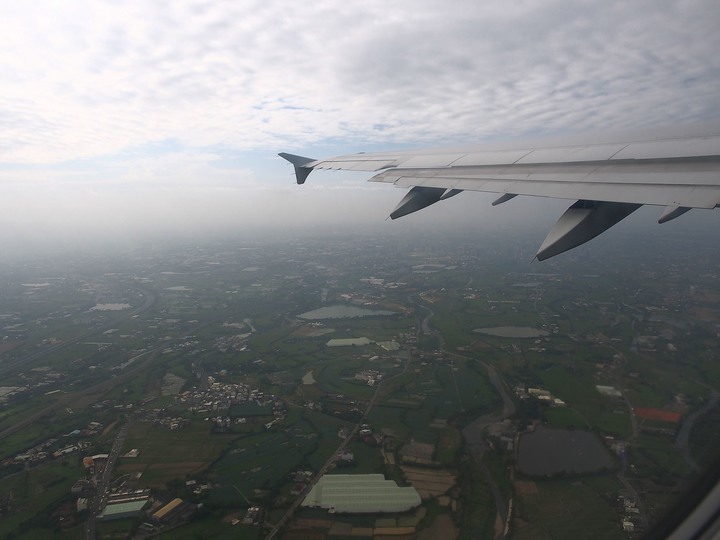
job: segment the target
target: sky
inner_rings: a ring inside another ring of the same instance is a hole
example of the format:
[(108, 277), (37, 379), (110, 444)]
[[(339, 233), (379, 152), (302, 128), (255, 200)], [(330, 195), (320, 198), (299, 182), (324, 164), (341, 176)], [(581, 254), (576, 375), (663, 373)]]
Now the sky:
[[(177, 233), (316, 224), (381, 224), (404, 193), (389, 186), (365, 183), (370, 175), (315, 172), (304, 186), (295, 185), (291, 167), (276, 155), (280, 150), (319, 158), (351, 152), (463, 144), (707, 122), (720, 118), (720, 4), (715, 0), (627, 0), (406, 1), (195, 1), (36, 1), (0, 3), (0, 184), (4, 209), (0, 214), (0, 245), (21, 244), (43, 238), (138, 237), (159, 231)], [(423, 228), (437, 220), (484, 224), (486, 219), (523, 220), (536, 213), (548, 229), (559, 215), (556, 202), (514, 203), (501, 213), (482, 206), (494, 198), (472, 193), (456, 197), (402, 220), (400, 227)]]

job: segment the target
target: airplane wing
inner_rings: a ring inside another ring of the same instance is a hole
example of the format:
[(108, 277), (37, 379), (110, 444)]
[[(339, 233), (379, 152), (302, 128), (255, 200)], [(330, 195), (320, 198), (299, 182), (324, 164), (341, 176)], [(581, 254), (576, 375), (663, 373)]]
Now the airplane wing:
[(390, 215), (393, 220), (467, 190), (501, 193), (492, 205), (501, 204), (518, 195), (525, 195), (576, 200), (551, 230), (535, 256), (541, 261), (578, 246), (600, 234), (643, 205), (656, 205), (666, 207), (658, 221), (663, 223), (679, 216), (693, 208), (711, 209), (720, 206), (720, 131), (712, 134), (620, 142), (542, 146), (473, 147), (469, 148), (352, 154), (319, 160), (283, 153), (278, 154), (294, 165), (298, 184), (303, 184), (313, 169), (335, 169), (377, 172), (369, 181), (391, 183), (397, 186), (411, 189)]

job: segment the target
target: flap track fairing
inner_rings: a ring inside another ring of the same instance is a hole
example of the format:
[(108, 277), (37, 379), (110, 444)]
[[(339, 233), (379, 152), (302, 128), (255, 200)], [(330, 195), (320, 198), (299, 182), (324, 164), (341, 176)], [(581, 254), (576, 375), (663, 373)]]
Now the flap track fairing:
[(585, 243), (608, 229), (642, 206), (638, 204), (580, 200), (573, 204), (560, 218), (545, 239), (536, 255), (537, 260), (541, 261), (564, 252)]
[(682, 215), (692, 208), (687, 207), (677, 206), (669, 206), (665, 208), (663, 213), (658, 220), (658, 224), (662, 224), (672, 220)]
[(409, 191), (391, 213), (390, 218), (394, 220), (422, 209), (440, 200), (446, 192), (446, 188), (437, 188), (431, 187), (415, 186)]
[(440, 200), (445, 200), (461, 193), (464, 190), (458, 189), (447, 189), (445, 193), (441, 196)]
[(518, 195), (510, 193), (505, 193), (494, 201), (492, 202), (492, 206), (496, 206), (500, 204), (504, 203), (512, 199)]

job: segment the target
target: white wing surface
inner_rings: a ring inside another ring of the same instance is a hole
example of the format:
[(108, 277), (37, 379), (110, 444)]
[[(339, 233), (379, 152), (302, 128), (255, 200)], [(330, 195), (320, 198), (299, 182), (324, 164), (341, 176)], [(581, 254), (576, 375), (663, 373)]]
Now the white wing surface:
[(283, 153), (279, 155), (294, 164), (298, 183), (303, 183), (313, 169), (337, 169), (379, 172), (369, 181), (384, 182), (411, 189), (389, 217), (396, 219), (466, 190), (491, 192), (502, 194), (493, 204), (503, 203), (518, 195), (549, 197), (576, 201), (559, 220), (538, 251), (537, 258), (543, 260), (577, 246), (595, 237), (644, 204), (666, 207), (658, 222), (666, 222), (693, 208), (711, 209), (720, 206), (720, 130), (714, 134), (622, 142), (544, 146), (487, 147), (353, 154), (318, 160)]

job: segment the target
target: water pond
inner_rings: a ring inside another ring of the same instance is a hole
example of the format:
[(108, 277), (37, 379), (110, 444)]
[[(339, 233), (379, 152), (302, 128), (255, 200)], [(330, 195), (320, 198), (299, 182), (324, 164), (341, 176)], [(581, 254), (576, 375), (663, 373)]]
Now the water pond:
[(562, 473), (584, 473), (596, 471), (606, 468), (613, 468), (615, 464), (610, 453), (594, 433), (587, 431), (554, 429), (538, 426), (533, 432), (525, 434), (520, 437), (518, 452), (518, 466), (523, 473), (540, 476), (551, 475)]

